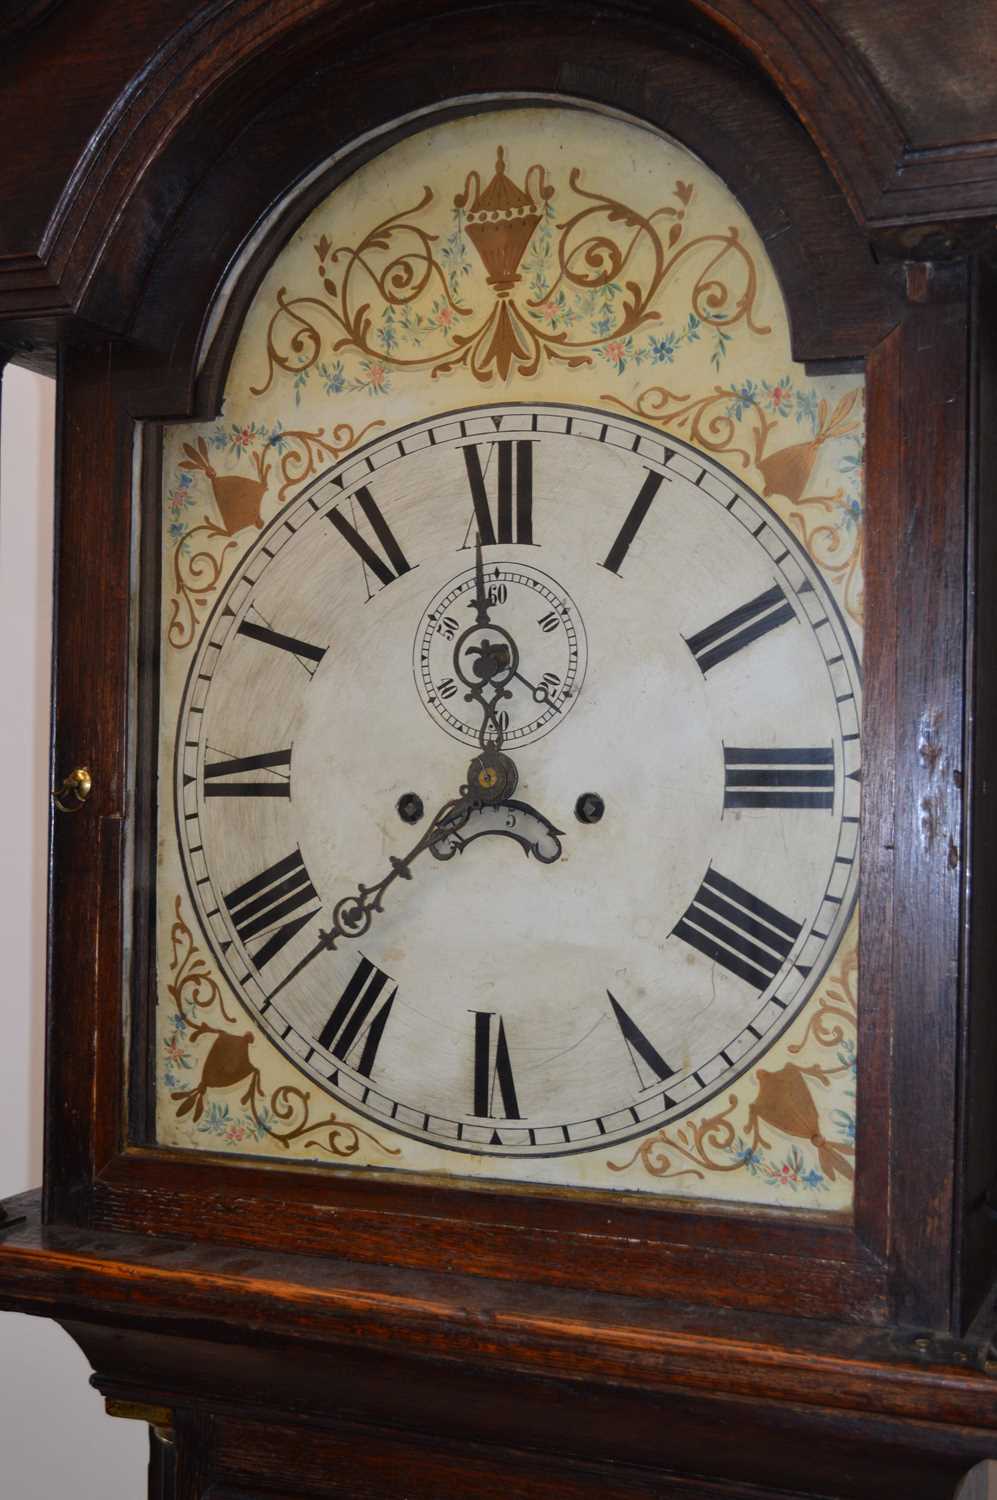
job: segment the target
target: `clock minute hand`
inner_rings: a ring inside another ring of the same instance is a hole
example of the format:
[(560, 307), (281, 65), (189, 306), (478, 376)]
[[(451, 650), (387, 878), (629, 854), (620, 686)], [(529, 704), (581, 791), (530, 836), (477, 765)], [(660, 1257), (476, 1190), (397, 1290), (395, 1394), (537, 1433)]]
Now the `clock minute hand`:
[(482, 546), (480, 532), (476, 535), (475, 552), (475, 565), (476, 591), (474, 603), (478, 625), (487, 625), (491, 624), (484, 574)]
[(440, 808), (417, 843), (402, 857), (392, 856), (390, 860), (391, 870), (374, 886), (358, 885), (356, 895), (344, 897), (332, 908), (332, 924), (327, 931), (320, 931), (319, 939), (269, 994), (271, 1001), (322, 952), (333, 950), (341, 939), (355, 939), (365, 934), (370, 928), (374, 912), (383, 911), (383, 898), (390, 885), (398, 878), (411, 879), (410, 865), (423, 851), (445, 834), (459, 829), (466, 820), (473, 804), (465, 792), (451, 799)]

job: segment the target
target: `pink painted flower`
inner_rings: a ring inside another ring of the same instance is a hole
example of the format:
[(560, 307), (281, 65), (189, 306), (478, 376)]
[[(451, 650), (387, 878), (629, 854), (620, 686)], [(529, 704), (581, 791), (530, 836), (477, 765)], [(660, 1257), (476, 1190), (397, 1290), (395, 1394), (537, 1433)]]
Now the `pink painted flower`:
[(386, 376), (384, 366), (379, 363), (371, 363), (369, 370), (369, 380), (372, 387), (379, 388), (384, 385)]
[(438, 322), (443, 328), (447, 328), (455, 321), (455, 315), (454, 311), (450, 306), (446, 305), (439, 310), (438, 317)]
[(608, 342), (605, 346), (605, 352), (608, 358), (614, 362), (618, 362), (624, 359), (626, 353), (624, 345), (620, 340)]
[(231, 1142), (240, 1142), (246, 1137), (246, 1131), (243, 1126), (235, 1124), (230, 1124), (225, 1133), (225, 1139)]
[(165, 1049), (169, 1058), (175, 1062), (182, 1063), (186, 1055), (182, 1047), (178, 1038), (175, 1036), (165, 1043)]
[(549, 299), (541, 305), (541, 315), (550, 321), (554, 321), (558, 315), (559, 311), (557, 303), (553, 300)]

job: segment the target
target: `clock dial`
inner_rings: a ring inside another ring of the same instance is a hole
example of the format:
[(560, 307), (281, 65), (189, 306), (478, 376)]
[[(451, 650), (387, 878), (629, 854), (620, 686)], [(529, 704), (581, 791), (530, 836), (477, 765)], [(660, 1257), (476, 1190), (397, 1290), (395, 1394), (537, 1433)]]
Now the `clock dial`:
[(842, 938), (856, 894), (860, 680), (853, 646), (828, 590), (799, 542), (760, 498), (704, 455), (627, 417), (537, 402), (470, 409), (410, 425), (350, 454), (286, 504), (239, 563), (204, 630), (187, 678), (176, 739), (177, 826), (188, 889), (221, 970), (268, 1035), (325, 1089), (382, 1126), (450, 1150), (511, 1158), (581, 1153), (647, 1132), (702, 1105), (765, 1052), (806, 1001)]

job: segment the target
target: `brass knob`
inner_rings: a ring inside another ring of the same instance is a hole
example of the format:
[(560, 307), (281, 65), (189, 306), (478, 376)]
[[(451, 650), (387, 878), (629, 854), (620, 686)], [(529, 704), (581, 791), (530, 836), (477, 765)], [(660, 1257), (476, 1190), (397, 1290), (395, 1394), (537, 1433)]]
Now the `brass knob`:
[(92, 778), (90, 770), (86, 767), (78, 767), (68, 774), (61, 784), (52, 794), (57, 809), (63, 812), (78, 812), (86, 802), (92, 790)]

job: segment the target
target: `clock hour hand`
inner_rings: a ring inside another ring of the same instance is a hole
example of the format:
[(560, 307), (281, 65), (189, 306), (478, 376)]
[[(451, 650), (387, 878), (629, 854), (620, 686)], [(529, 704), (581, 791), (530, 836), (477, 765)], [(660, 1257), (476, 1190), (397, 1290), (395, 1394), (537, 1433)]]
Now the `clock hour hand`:
[(320, 932), (318, 941), (276, 986), (269, 996), (270, 1001), (321, 953), (335, 948), (341, 939), (356, 939), (369, 931), (374, 913), (383, 911), (383, 896), (396, 879), (411, 879), (411, 864), (426, 849), (439, 839), (459, 829), (466, 820), (474, 804), (465, 787), (458, 797), (451, 799), (440, 808), (421, 837), (403, 857), (390, 857), (390, 870), (377, 884), (370, 886), (358, 885), (356, 895), (341, 898), (333, 907), (331, 928)]

